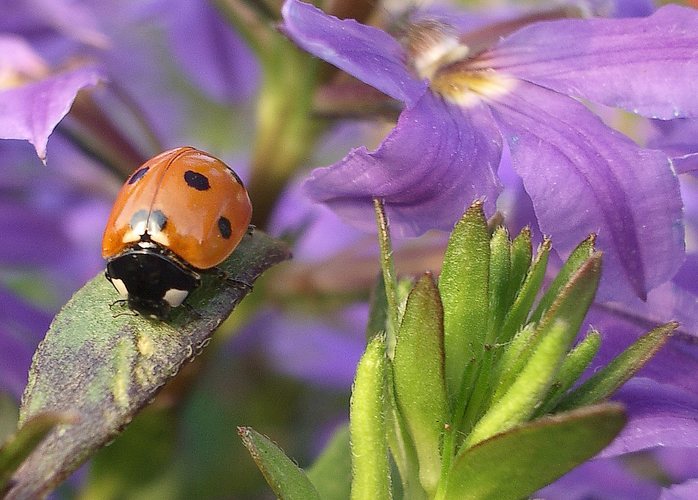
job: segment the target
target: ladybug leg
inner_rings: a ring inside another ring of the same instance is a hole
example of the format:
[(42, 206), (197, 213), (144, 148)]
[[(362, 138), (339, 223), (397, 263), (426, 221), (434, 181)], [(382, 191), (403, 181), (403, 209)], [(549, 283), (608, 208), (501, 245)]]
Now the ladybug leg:
[(134, 311), (129, 309), (125, 311), (123, 309), (121, 312), (115, 313), (113, 311), (114, 307), (118, 304), (122, 308), (128, 303), (127, 299), (117, 299), (111, 303), (109, 307), (113, 313), (112, 315), (114, 318), (122, 316), (138, 316), (138, 313)]
[(198, 320), (203, 319), (203, 315), (195, 308), (190, 304), (186, 302), (185, 302), (180, 305), (184, 308), (192, 315)]

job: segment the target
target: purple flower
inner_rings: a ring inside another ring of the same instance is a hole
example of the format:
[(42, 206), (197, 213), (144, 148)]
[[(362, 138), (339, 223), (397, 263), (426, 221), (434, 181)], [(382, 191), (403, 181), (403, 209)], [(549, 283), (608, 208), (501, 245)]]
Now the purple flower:
[(553, 236), (556, 248), (564, 255), (589, 232), (599, 233), (599, 246), (605, 251), (603, 295), (609, 297), (646, 296), (647, 291), (674, 275), (683, 257), (683, 231), (679, 183), (664, 153), (640, 148), (626, 137), (608, 127), (575, 98), (580, 98), (662, 119), (698, 115), (698, 103), (694, 98), (693, 83), (698, 76), (698, 12), (670, 5), (645, 18), (542, 21), (518, 30), (491, 46), (480, 47), (474, 39), (469, 46), (460, 41), (467, 38), (433, 23), (422, 23), (405, 47), (383, 31), (348, 20), (339, 20), (296, 0), (285, 2), (283, 31), (303, 48), (406, 104), (397, 125), (375, 152), (359, 147), (333, 166), (315, 170), (306, 185), (308, 193), (360, 227), (372, 227), (371, 197), (384, 197), (394, 229), (402, 235), (417, 235), (433, 227), (448, 229), (474, 197), (484, 197), (491, 209), (501, 188), (496, 172), (504, 143), (532, 201), (541, 230)]
[(34, 146), (39, 157), (45, 162), (48, 137), (58, 123), (68, 112), (79, 90), (89, 86), (93, 86), (102, 79), (101, 73), (94, 67), (89, 66), (60, 72), (55, 74), (48, 74), (48, 68), (39, 55), (34, 52), (24, 40), (14, 36), (0, 35), (0, 51), (3, 55), (0, 61), (0, 139), (16, 139), (27, 140)]

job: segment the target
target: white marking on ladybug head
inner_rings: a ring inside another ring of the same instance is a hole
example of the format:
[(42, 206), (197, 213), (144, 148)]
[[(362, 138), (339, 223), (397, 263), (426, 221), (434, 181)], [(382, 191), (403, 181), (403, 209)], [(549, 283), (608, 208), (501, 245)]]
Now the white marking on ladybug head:
[(156, 242), (165, 247), (169, 247), (170, 241), (169, 243), (169, 239), (167, 235), (164, 231), (158, 231), (151, 234), (150, 237), (151, 240)]
[(167, 290), (163, 298), (171, 307), (178, 307), (185, 300), (189, 293), (189, 291), (176, 289), (172, 288), (172, 289)]
[(128, 290), (124, 283), (121, 279), (115, 278), (111, 278), (111, 282), (120, 295), (124, 298), (128, 298), (129, 295)]

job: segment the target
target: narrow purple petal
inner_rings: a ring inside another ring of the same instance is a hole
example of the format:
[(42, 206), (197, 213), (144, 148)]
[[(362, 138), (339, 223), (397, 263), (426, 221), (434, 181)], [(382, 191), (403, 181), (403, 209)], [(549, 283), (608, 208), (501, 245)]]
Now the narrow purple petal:
[(627, 383), (612, 399), (626, 404), (629, 422), (614, 442), (601, 452), (600, 456), (609, 457), (661, 446), (676, 447), (698, 447), (698, 395), (646, 378), (636, 377)]
[(698, 101), (695, 97), (695, 83), (698, 79), (698, 10), (668, 4), (649, 17), (617, 19), (562, 20), (534, 24), (511, 35), (482, 57), (482, 63), (501, 71), (559, 92), (655, 118), (698, 117)]
[(219, 13), (207, 2), (193, 2), (187, 0), (168, 3), (169, 14), (171, 18), (168, 28), (168, 37), (175, 57), (174, 61), (182, 67), (189, 78), (210, 96), (222, 102), (237, 102), (250, 96), (255, 91), (258, 80), (258, 68), (254, 57), (249, 49), (227, 23), (222, 20)]
[(684, 249), (681, 200), (678, 182), (665, 155), (658, 151), (642, 149), (626, 137), (610, 129), (582, 105), (570, 98), (521, 81), (514, 91), (493, 103), (494, 115), (509, 144), (515, 169), (523, 179), (525, 187), (533, 202), (541, 230), (553, 237), (555, 248), (565, 255), (589, 233), (598, 233), (598, 245), (605, 253), (601, 298), (623, 298), (631, 291), (643, 299), (648, 290), (672, 277), (682, 262)]
[(393, 233), (399, 236), (415, 236), (433, 228), (450, 230), (468, 205), (476, 198), (485, 198), (489, 207), (493, 208), (500, 186), (494, 172), (499, 162), (501, 151), (500, 135), (488, 110), (483, 106), (465, 110), (447, 103), (428, 92), (414, 106), (403, 111), (396, 127), (386, 138), (376, 151), (370, 152), (364, 147), (354, 149), (341, 161), (329, 167), (315, 170), (305, 184), (308, 194), (317, 201), (323, 202), (351, 224), (362, 229), (375, 231), (372, 197), (384, 198)]
[(38, 155), (43, 161), (46, 157), (46, 146), (49, 136), (55, 127), (68, 112), (79, 90), (85, 87), (94, 85), (102, 78), (99, 71), (93, 67), (87, 67), (55, 75), (42, 80), (6, 90), (0, 92), (0, 139), (17, 139), (28, 140), (35, 148)]
[(0, 288), (0, 391), (7, 391), (19, 399), (26, 384), (28, 371), (33, 353), (50, 322), (50, 315), (30, 305), (4, 289)]
[(284, 21), (281, 28), (285, 34), (306, 51), (332, 64), (392, 97), (408, 104), (413, 104), (426, 89), (426, 83), (418, 80), (411, 74), (405, 64), (405, 54), (399, 43), (384, 31), (362, 24), (350, 19), (342, 20), (326, 14), (312, 5), (294, 0), (286, 0), (282, 10)]

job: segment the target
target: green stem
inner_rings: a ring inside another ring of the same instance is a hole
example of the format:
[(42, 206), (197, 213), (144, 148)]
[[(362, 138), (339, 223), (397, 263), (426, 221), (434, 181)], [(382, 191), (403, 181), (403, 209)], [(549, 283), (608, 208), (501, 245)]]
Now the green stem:
[(398, 324), (397, 284), (392, 253), (392, 248), (390, 236), (389, 225), (382, 200), (374, 197), (373, 201), (376, 219), (381, 256), (380, 261), (383, 277), (386, 295), (388, 310), (387, 320), (388, 338), (388, 345), (394, 345), (391, 341), (394, 337)]

